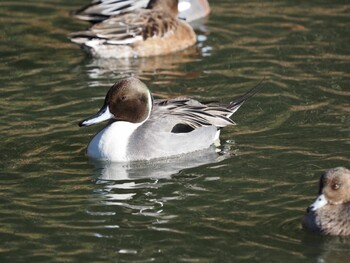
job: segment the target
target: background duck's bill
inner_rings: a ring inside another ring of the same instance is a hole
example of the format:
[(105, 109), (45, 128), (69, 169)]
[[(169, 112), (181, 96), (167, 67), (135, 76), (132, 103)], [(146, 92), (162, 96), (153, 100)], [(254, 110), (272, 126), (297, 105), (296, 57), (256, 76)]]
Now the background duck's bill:
[(318, 196), (315, 201), (310, 207), (311, 212), (312, 211), (315, 211), (320, 208), (326, 205), (328, 202), (324, 194), (322, 194)]

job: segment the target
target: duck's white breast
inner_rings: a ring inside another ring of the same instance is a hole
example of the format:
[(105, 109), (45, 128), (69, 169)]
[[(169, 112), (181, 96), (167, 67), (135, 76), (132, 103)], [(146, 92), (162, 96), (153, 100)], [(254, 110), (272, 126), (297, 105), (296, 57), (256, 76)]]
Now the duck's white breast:
[(88, 146), (87, 153), (88, 156), (95, 159), (103, 160), (120, 162), (124, 162), (128, 161), (127, 154), (127, 148), (129, 141), (130, 137), (140, 124), (129, 123), (129, 122), (118, 121), (113, 123), (109, 125), (98, 133), (91, 141)]

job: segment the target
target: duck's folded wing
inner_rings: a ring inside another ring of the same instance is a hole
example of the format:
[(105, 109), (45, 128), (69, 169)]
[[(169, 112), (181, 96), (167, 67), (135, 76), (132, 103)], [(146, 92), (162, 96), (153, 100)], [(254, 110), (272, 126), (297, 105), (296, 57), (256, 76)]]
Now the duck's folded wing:
[(200, 127), (204, 127), (213, 126), (217, 128), (221, 128), (226, 126), (235, 124), (229, 117), (232, 113), (229, 109), (215, 105), (206, 105), (202, 104), (197, 101), (189, 99), (183, 99), (170, 100), (156, 101), (154, 107), (153, 113), (150, 117), (150, 122), (154, 118), (155, 122), (163, 123), (163, 128), (175, 133), (189, 132)]
[(76, 11), (72, 12), (72, 14), (79, 19), (87, 21), (94, 23), (100, 22), (112, 16), (120, 15), (121, 14), (132, 11), (137, 9), (146, 7), (149, 1), (150, 0), (94, 0), (89, 4)]
[(176, 30), (178, 24), (177, 20), (161, 12), (149, 10), (143, 9), (120, 16), (112, 17), (100, 23), (96, 24), (86, 31), (71, 33), (70, 37), (75, 43), (78, 38), (80, 44), (84, 38), (89, 40), (94, 39), (99, 39), (110, 45), (121, 45), (130, 44), (156, 36), (161, 37), (170, 32)]

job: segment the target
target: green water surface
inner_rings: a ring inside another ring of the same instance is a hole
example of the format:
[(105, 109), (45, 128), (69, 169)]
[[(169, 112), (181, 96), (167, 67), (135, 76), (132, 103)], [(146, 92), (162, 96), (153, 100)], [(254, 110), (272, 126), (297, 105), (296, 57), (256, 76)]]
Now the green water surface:
[[(92, 59), (66, 38), (69, 32), (85, 29), (88, 25), (69, 16), (69, 12), (89, 2), (89, 0), (39, 0), (19, 1), (1, 0), (0, 5), (0, 254), (1, 262), (325, 262), (350, 262), (350, 238), (324, 237), (301, 230), (300, 221), (306, 208), (316, 196), (318, 178), (324, 170), (338, 166), (350, 166), (350, 7), (349, 1), (235, 1), (224, 0), (210, 1), (212, 11), (208, 19), (197, 24), (198, 44), (188, 50), (171, 55), (154, 58), (117, 61)], [(240, 95), (265, 78), (264, 88), (232, 117), (238, 126), (223, 129), (219, 155), (214, 149), (168, 160), (127, 164), (104, 164), (91, 161), (85, 155), (86, 146), (91, 138), (103, 125), (80, 129), (76, 123), (98, 110), (110, 85), (119, 79), (133, 74), (145, 81), (157, 98), (188, 96), (203, 100), (230, 101), (232, 97)]]

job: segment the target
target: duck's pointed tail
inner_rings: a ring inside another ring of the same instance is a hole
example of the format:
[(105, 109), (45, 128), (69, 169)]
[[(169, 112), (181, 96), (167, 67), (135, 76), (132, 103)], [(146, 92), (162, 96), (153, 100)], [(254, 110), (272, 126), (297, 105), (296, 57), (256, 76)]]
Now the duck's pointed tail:
[(265, 78), (263, 78), (259, 83), (250, 90), (244, 94), (238, 97), (233, 99), (227, 106), (231, 111), (232, 113), (231, 115), (236, 112), (239, 108), (239, 107), (243, 105), (243, 103), (252, 97), (258, 92), (259, 92), (263, 85), (262, 85), (265, 80)]

